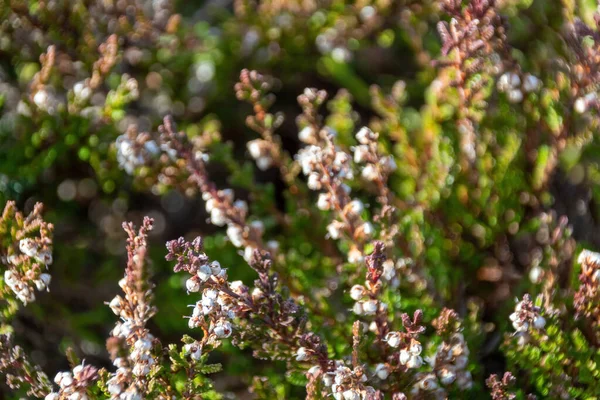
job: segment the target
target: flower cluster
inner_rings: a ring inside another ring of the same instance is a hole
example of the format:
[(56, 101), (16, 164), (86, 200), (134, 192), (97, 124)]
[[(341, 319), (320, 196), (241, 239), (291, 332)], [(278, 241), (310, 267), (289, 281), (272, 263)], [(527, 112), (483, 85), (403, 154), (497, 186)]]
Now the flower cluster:
[(148, 283), (146, 273), (147, 234), (152, 230), (153, 221), (149, 218), (145, 218), (142, 226), (137, 233), (131, 223), (122, 225), (128, 235), (128, 261), (125, 276), (119, 281), (119, 285), (124, 292), (124, 296), (117, 295), (109, 304), (112, 311), (120, 318), (112, 332), (112, 337), (106, 342), (113, 363), (117, 368), (116, 372), (111, 374), (107, 382), (108, 391), (113, 399), (141, 399), (146, 391), (145, 387), (152, 369), (159, 367), (156, 354), (154, 349), (156, 340), (146, 327), (146, 323), (154, 314), (156, 310), (151, 304), (152, 296), (151, 287)]
[(35, 301), (35, 290), (47, 290), (51, 280), (51, 275), (44, 271), (53, 263), (52, 250), (52, 237), (53, 225), (43, 221), (41, 216), (42, 210), (42, 203), (37, 203), (31, 213), (26, 217), (17, 211), (14, 202), (8, 202), (0, 219), (0, 233), (2, 240), (11, 245), (0, 249), (0, 261), (6, 268), (3, 275), (5, 283), (16, 298), (25, 304)]
[(240, 80), (236, 83), (235, 88), (236, 96), (238, 100), (246, 101), (252, 105), (254, 114), (246, 119), (246, 125), (261, 135), (261, 138), (252, 140), (247, 143), (247, 148), (250, 155), (256, 162), (257, 167), (261, 170), (266, 170), (273, 166), (285, 167), (286, 161), (281, 151), (281, 145), (279, 137), (273, 135), (273, 133), (283, 122), (283, 117), (282, 113), (272, 114), (268, 111), (274, 101), (274, 97), (269, 91), (274, 87), (274, 81), (270, 78), (261, 74), (256, 71), (250, 71), (245, 69), (240, 72)]
[(58, 392), (52, 392), (45, 397), (45, 400), (57, 400), (61, 399), (78, 400), (87, 400), (90, 398), (87, 393), (89, 387), (93, 385), (94, 381), (98, 378), (97, 369), (90, 365), (80, 364), (73, 368), (72, 372), (58, 372), (53, 381), (59, 386)]
[(297, 160), (308, 179), (308, 187), (313, 190), (321, 190), (325, 192), (320, 194), (316, 205), (323, 210), (333, 210), (338, 218), (334, 219), (327, 227), (328, 236), (335, 240), (346, 237), (352, 240), (353, 246), (348, 255), (348, 262), (357, 263), (363, 260), (363, 247), (365, 239), (370, 238), (374, 233), (374, 228), (371, 223), (362, 219), (361, 215), (364, 209), (363, 203), (358, 199), (351, 199), (350, 195), (351, 189), (344, 181), (353, 179), (354, 175), (352, 169), (350, 155), (336, 147), (333, 142), (333, 136), (329, 133), (324, 136), (324, 146), (310, 145), (300, 150), (297, 156)]
[(527, 340), (528, 331), (531, 329), (536, 330), (542, 330), (546, 324), (546, 320), (541, 314), (541, 308), (535, 305), (528, 294), (524, 294), (522, 301), (517, 301), (514, 312), (509, 317), (512, 323), (513, 327), (520, 336), (520, 339)]
[(522, 101), (525, 93), (529, 93), (540, 90), (542, 83), (538, 78), (531, 74), (525, 74), (522, 80), (516, 72), (506, 72), (498, 78), (497, 86), (498, 90), (507, 94), (508, 100), (512, 103), (518, 103)]
[(574, 305), (577, 317), (583, 317), (590, 321), (597, 337), (600, 337), (600, 312), (597, 306), (600, 296), (600, 254), (587, 250), (583, 250), (578, 257), (578, 263), (581, 264), (581, 272), (579, 275), (579, 288), (574, 297)]
[(356, 138), (359, 144), (353, 148), (353, 156), (355, 164), (364, 164), (361, 171), (361, 176), (368, 181), (374, 182), (379, 181), (386, 182), (388, 175), (397, 169), (393, 156), (387, 156), (383, 157), (379, 156), (377, 147), (378, 145), (378, 134), (366, 127), (362, 127), (357, 133)]
[[(210, 180), (206, 171), (206, 163), (207, 159), (204, 154), (195, 153), (193, 146), (187, 139), (183, 132), (178, 132), (171, 118), (166, 116), (164, 124), (159, 127), (161, 134), (161, 148), (168, 148), (175, 153), (177, 157), (186, 161), (185, 167), (189, 173), (188, 180), (193, 183), (202, 194), (206, 209), (210, 216), (210, 222), (217, 226), (227, 226), (227, 235), (235, 246), (244, 248), (244, 258), (249, 261), (255, 249), (265, 249), (262, 239), (264, 231), (264, 225), (259, 221), (247, 222), (248, 205), (245, 201), (234, 198), (234, 193), (232, 189), (217, 189), (214, 183)], [(276, 244), (272, 242), (267, 245), (272, 250), (276, 249)]]

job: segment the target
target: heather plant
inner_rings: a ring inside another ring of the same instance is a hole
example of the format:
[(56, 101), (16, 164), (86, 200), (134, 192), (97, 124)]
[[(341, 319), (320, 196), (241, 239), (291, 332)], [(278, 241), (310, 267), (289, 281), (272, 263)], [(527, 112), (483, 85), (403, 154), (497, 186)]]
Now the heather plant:
[(59, 399), (210, 399), (233, 398), (292, 399), (571, 398), (592, 399), (600, 396), (598, 347), (600, 342), (598, 214), (597, 100), (600, 14), (590, 2), (527, 0), (442, 0), (381, 2), (235, 1), (229, 6), (158, 1), (80, 2), (11, 0), (0, 5), (0, 200), (6, 204), (0, 220), (0, 369), (5, 397)]

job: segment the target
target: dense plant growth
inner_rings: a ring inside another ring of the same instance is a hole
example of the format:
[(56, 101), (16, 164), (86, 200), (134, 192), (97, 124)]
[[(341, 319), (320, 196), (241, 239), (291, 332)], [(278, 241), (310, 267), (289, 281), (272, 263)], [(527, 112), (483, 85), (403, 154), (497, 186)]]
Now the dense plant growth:
[(597, 218), (599, 168), (597, 152), (600, 70), (600, 15), (593, 1), (506, 0), (286, 1), (183, 2), (128, 0), (119, 1), (7, 0), (0, 4), (0, 184), (0, 371), (6, 398), (111, 399), (377, 399), (512, 398), (593, 399), (600, 397), (600, 260)]

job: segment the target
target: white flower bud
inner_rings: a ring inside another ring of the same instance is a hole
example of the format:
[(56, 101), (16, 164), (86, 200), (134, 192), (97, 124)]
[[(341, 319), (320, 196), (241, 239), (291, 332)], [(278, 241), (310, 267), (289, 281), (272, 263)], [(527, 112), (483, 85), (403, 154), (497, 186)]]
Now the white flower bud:
[(389, 374), (389, 370), (386, 364), (381, 363), (376, 366), (375, 373), (378, 377), (380, 379), (384, 380), (388, 378)]
[(348, 256), (348, 262), (353, 263), (359, 263), (363, 261), (364, 259), (362, 252), (355, 247), (354, 247), (349, 251)]
[(227, 229), (226, 233), (228, 237), (232, 244), (236, 247), (240, 247), (242, 246), (244, 241), (243, 238), (243, 231), (240, 227), (236, 225), (230, 224)]
[(329, 193), (320, 193), (318, 199), (317, 204), (317, 208), (323, 211), (329, 210), (331, 206), (330, 197), (331, 197)]
[(406, 364), (407, 368), (419, 368), (423, 363), (423, 361), (421, 357), (419, 356), (412, 356), (408, 361)]
[(357, 140), (360, 144), (366, 145), (377, 138), (377, 134), (373, 133), (368, 127), (362, 127), (356, 134), (355, 136)]
[(262, 155), (261, 139), (257, 139), (248, 142), (247, 145), (248, 150), (252, 158), (257, 159)]
[(401, 364), (404, 365), (408, 362), (411, 357), (411, 354), (406, 349), (402, 349), (399, 354), (399, 359)]
[(362, 228), (363, 234), (367, 236), (367, 237), (371, 236), (374, 232), (374, 228), (372, 224), (369, 222), (365, 222), (362, 226)]
[(360, 400), (361, 396), (360, 395), (357, 391), (350, 389), (343, 392), (343, 396), (344, 400)]
[(538, 316), (534, 319), (533, 324), (534, 328), (537, 329), (542, 329), (544, 328), (546, 324), (546, 320), (541, 316)]
[(205, 264), (201, 266), (200, 266), (198, 270), (197, 275), (200, 279), (202, 282), (206, 282), (210, 277), (212, 273), (211, 267)]
[(353, 307), (353, 312), (357, 315), (362, 315), (364, 312), (363, 307), (361, 302), (356, 302)]
[(134, 348), (137, 350), (144, 352), (149, 351), (152, 347), (152, 343), (150, 339), (146, 338), (139, 338), (134, 344)]
[(54, 382), (62, 388), (68, 387), (72, 385), (73, 383), (73, 378), (71, 373), (69, 372), (59, 372), (55, 377)]
[(137, 376), (143, 376), (147, 375), (150, 371), (150, 369), (148, 365), (147, 364), (139, 363), (133, 367), (133, 374)]
[(307, 186), (312, 190), (317, 190), (321, 189), (321, 180), (320, 176), (316, 173), (310, 173), (308, 177), (308, 179)]
[(376, 312), (378, 308), (378, 301), (376, 300), (368, 300), (363, 302), (362, 306), (364, 314), (365, 315), (374, 315)]
[(361, 285), (355, 285), (351, 288), (350, 292), (350, 296), (353, 300), (357, 301), (362, 299), (365, 295), (366, 293), (366, 289)]
[(200, 289), (200, 284), (196, 279), (192, 278), (186, 280), (186, 288), (188, 292), (198, 292)]
[(451, 370), (446, 368), (443, 368), (439, 373), (440, 382), (444, 385), (448, 385), (453, 383), (454, 382), (456, 378), (456, 374)]
[(298, 133), (299, 140), (305, 143), (309, 143), (313, 140), (315, 133), (314, 134), (314, 129), (310, 126), (306, 126)]
[(120, 315), (121, 310), (122, 308), (121, 304), (122, 300), (121, 297), (117, 295), (109, 304), (109, 306), (115, 315)]
[(374, 181), (378, 179), (379, 177), (379, 173), (376, 167), (372, 164), (367, 164), (362, 170), (361, 174), (363, 178), (369, 181)]
[(354, 156), (353, 158), (355, 163), (359, 164), (364, 162), (367, 161), (369, 153), (370, 153), (369, 150), (368, 146), (364, 145), (360, 145), (355, 147), (354, 148)]
[(512, 89), (507, 94), (509, 102), (514, 103), (518, 103), (522, 101), (523, 99), (523, 94), (521, 90), (519, 89)]
[(115, 396), (119, 395), (122, 391), (122, 389), (121, 385), (114, 383), (112, 383), (108, 385), (108, 391), (111, 395)]
[(364, 205), (361, 200), (355, 199), (350, 202), (350, 209), (352, 212), (353, 213), (359, 215), (363, 212), (364, 208)]
[(535, 76), (530, 74), (526, 74), (525, 77), (523, 85), (523, 89), (527, 92), (532, 92), (537, 90), (541, 88), (542, 84), (541, 80), (536, 77)]
[(587, 103), (585, 99), (580, 97), (574, 102), (574, 109), (577, 113), (582, 114), (586, 112), (587, 110)]
[(301, 347), (297, 350), (296, 357), (296, 361), (304, 361), (308, 359), (309, 355), (306, 348), (305, 347)]
[(509, 85), (513, 88), (520, 86), (521, 82), (520, 76), (515, 73), (509, 73)]
[(400, 344), (401, 342), (401, 338), (400, 333), (393, 331), (387, 334), (385, 338), (385, 341), (387, 341), (388, 345), (393, 348), (397, 348)]
[(213, 331), (217, 338), (226, 338), (230, 336), (232, 332), (232, 328), (230, 322), (228, 321), (219, 321), (214, 327)]
[(336, 221), (334, 221), (328, 225), (327, 228), (328, 233), (331, 238), (335, 240), (339, 239), (341, 236), (341, 230), (344, 226), (342, 222)]
[(419, 387), (424, 390), (431, 391), (432, 391), (438, 388), (437, 380), (433, 374), (429, 374), (421, 380), (418, 384)]
[(214, 275), (218, 275), (221, 273), (222, 269), (219, 262), (215, 260), (211, 262), (210, 267), (211, 273)]
[(422, 347), (421, 344), (415, 341), (413, 341), (410, 346), (409, 350), (411, 354), (416, 355), (420, 355), (422, 351)]
[(383, 157), (380, 161), (380, 164), (384, 170), (388, 172), (392, 172), (396, 170), (397, 169), (397, 165), (393, 156), (385, 156), (387, 157)]
[(227, 222), (227, 218), (224, 211), (222, 209), (218, 208), (213, 208), (210, 213), (211, 213), (210, 217), (211, 223), (212, 223), (217, 226), (224, 226)]

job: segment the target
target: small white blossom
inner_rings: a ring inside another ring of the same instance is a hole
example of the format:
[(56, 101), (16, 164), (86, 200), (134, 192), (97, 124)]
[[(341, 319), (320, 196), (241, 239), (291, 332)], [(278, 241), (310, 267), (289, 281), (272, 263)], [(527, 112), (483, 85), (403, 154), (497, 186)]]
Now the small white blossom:
[(304, 361), (308, 359), (309, 355), (306, 348), (304, 347), (299, 347), (296, 353), (296, 360), (299, 361)]

